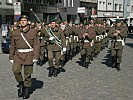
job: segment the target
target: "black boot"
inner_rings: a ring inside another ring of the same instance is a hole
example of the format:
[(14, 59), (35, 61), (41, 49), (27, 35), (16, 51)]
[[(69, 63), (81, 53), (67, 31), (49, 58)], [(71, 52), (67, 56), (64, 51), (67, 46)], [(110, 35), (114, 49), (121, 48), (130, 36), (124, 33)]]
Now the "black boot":
[(40, 66), (44, 65), (43, 64), (43, 60), (40, 60), (39, 63)]
[(24, 86), (23, 82), (20, 82), (19, 84), (18, 95), (19, 99), (21, 97), (23, 97), (24, 91)]
[(58, 68), (54, 68), (54, 74), (53, 72), (54, 78), (55, 76), (56, 78), (59, 73), (59, 69)]
[(121, 70), (120, 67), (120, 63), (118, 63), (116, 64), (116, 68), (119, 72)]
[(48, 77), (51, 77), (52, 76), (54, 72), (54, 68), (52, 67), (50, 67), (49, 70)]
[(85, 68), (87, 69), (89, 65), (88, 62), (85, 62)]
[(64, 66), (64, 61), (61, 60), (61, 67), (59, 68), (59, 72), (65, 72), (65, 69), (63, 68)]
[(91, 53), (90, 60), (93, 61), (93, 55)]
[(28, 99), (30, 96), (29, 91), (29, 87), (24, 87), (24, 92), (23, 99)]

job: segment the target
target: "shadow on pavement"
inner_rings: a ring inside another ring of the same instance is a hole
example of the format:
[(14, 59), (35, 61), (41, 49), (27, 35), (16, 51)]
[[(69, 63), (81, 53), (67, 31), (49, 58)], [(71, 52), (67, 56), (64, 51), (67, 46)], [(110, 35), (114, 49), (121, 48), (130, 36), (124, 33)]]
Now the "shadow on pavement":
[(126, 43), (126, 45), (132, 48), (133, 48), (133, 43)]
[(83, 63), (81, 59), (83, 58), (79, 58), (79, 60), (75, 62), (79, 64), (79, 66), (81, 66), (82, 68)]
[(101, 63), (107, 65), (107, 66), (112, 68), (112, 63), (111, 54), (111, 50), (110, 49), (108, 50), (106, 55)]
[(31, 94), (37, 89), (38, 89), (42, 88), (44, 83), (42, 81), (35, 79), (37, 78), (32, 78), (31, 82), (32, 80), (32, 85), (30, 89), (30, 94)]

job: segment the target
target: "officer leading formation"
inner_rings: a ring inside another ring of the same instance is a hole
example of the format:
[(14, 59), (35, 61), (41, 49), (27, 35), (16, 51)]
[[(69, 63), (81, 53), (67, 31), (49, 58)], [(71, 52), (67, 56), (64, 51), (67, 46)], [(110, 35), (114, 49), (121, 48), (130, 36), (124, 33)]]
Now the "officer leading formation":
[[(14, 74), (16, 80), (19, 84), (18, 93), (18, 97), (23, 97), (23, 99), (26, 99), (30, 97), (29, 91), (31, 87), (31, 75), (33, 72), (33, 66), (35, 62), (38, 66), (43, 66), (47, 60), (49, 65), (48, 70), (48, 77), (53, 77), (51, 76), (57, 77), (60, 72), (65, 72), (64, 66), (68, 61), (73, 59), (76, 55), (80, 53), (81, 57), (81, 66), (87, 69), (93, 60), (99, 55), (100, 51), (103, 51), (106, 47), (107, 49), (109, 41), (111, 41), (111, 50), (112, 64), (112, 68), (116, 68), (119, 72), (120, 70), (120, 64), (121, 62), (123, 49), (127, 35), (128, 30), (126, 25), (122, 20), (118, 19), (111, 25), (108, 25), (106, 21), (90, 18), (90, 20), (83, 24), (84, 23), (77, 23), (69, 22), (66, 20), (63, 21), (53, 20), (49, 23), (45, 23), (31, 22), (30, 21), (27, 16), (23, 15), (19, 20), (18, 22), (14, 22), (14, 25), (10, 28), (11, 43), (9, 59), (13, 64), (12, 66), (12, 70)], [(22, 69), (23, 67), (24, 76), (22, 76), (21, 68)]]

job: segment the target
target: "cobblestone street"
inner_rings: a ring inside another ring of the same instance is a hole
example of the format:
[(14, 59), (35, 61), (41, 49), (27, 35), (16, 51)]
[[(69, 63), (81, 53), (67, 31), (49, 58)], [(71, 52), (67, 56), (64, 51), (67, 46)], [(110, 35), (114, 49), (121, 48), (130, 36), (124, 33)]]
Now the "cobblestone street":
[[(32, 82), (33, 86), (32, 87), (31, 95), (29, 100), (133, 100), (133, 54), (133, 39), (131, 38), (127, 38), (126, 44), (123, 51), (123, 57), (121, 66), (121, 70), (119, 73), (116, 69), (112, 68), (111, 69), (110, 50), (106, 48), (97, 56), (87, 70), (79, 65), (79, 61), (80, 55), (78, 55), (75, 57), (65, 65), (66, 72), (63, 73), (63, 72), (58, 75), (58, 77), (48, 77), (48, 72), (47, 67), (48, 69), (48, 63), (42, 66), (39, 66), (35, 65), (34, 68), (34, 72), (32, 76), (33, 77)], [(11, 69), (11, 65), (12, 65), (8, 60), (8, 54), (4, 54), (0, 55), (0, 100), (21, 100), (21, 98), (17, 98), (17, 84)]]

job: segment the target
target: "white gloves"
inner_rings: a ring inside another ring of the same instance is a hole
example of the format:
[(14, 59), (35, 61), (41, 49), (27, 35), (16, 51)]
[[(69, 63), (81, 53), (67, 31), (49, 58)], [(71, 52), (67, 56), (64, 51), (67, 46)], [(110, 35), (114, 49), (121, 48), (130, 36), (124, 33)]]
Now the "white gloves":
[(55, 37), (50, 37), (49, 40), (51, 40), (51, 41), (55, 39)]
[(33, 63), (37, 62), (39, 60), (33, 59)]
[(12, 63), (15, 61), (13, 60), (8, 60)]
[(66, 52), (66, 48), (63, 48), (63, 52)]

